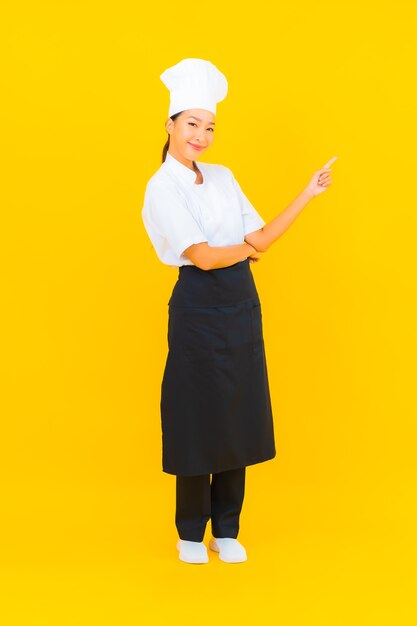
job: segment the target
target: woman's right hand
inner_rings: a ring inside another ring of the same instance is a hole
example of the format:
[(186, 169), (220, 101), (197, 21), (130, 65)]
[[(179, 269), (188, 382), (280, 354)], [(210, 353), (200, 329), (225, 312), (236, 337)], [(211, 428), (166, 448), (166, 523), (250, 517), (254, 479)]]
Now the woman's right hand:
[(247, 258), (249, 258), (249, 262), (252, 263), (259, 261), (262, 256), (263, 253), (257, 251), (253, 253)]

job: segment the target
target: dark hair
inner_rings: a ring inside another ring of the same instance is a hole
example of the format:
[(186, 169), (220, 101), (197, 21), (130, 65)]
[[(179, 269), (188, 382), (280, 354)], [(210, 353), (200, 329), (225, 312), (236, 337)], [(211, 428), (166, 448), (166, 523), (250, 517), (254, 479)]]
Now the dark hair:
[[(165, 161), (167, 152), (169, 147), (170, 141), (170, 136), (168, 132), (168, 138), (163, 148), (162, 155), (162, 163)], [(183, 111), (180, 111), (168, 117), (174, 121)]]

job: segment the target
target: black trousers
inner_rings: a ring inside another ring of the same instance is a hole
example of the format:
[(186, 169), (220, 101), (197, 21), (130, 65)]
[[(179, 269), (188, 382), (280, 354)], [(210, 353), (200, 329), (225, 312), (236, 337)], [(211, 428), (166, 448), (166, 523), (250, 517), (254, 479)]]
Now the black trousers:
[(239, 518), (242, 508), (245, 490), (245, 483), (246, 467), (236, 469), (212, 474), (212, 479), (210, 484), (210, 474), (190, 476), (176, 476), (176, 506), (175, 521), (178, 532), (181, 539), (192, 541), (203, 541), (207, 522), (211, 517), (211, 526), (213, 537), (222, 538), (226, 537), (237, 538), (239, 530)]

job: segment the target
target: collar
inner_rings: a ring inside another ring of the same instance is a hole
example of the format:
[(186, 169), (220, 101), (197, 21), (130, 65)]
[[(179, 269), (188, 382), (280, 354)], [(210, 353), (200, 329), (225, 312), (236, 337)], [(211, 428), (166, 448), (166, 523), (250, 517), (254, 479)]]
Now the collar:
[(183, 180), (187, 183), (194, 184), (196, 179), (197, 175), (195, 171), (186, 166), (175, 158), (167, 151), (166, 157), (164, 162), (165, 166), (171, 170)]

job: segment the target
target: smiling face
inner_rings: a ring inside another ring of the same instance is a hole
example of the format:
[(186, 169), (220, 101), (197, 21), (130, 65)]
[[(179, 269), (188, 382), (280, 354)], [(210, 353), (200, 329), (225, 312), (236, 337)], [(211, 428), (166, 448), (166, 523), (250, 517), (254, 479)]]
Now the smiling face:
[(186, 165), (192, 168), (192, 162), (200, 157), (211, 145), (214, 139), (215, 115), (210, 111), (203, 109), (189, 109), (184, 111), (173, 121), (170, 117), (166, 123), (166, 129), (170, 136), (170, 142), (168, 151), (172, 156)]

